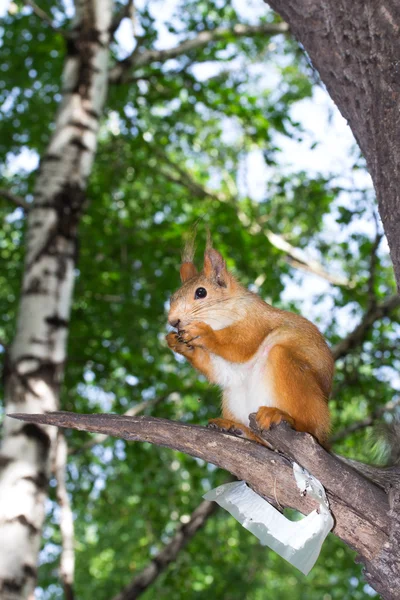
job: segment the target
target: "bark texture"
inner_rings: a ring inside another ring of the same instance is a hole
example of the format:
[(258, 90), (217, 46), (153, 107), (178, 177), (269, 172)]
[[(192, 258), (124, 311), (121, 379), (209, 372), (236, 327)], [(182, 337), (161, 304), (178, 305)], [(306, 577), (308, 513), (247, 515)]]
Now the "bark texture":
[[(85, 199), (85, 189), (95, 152), (98, 127), (107, 91), (110, 26), (112, 17), (112, 0), (77, 1), (76, 14), (68, 44), (62, 87), (63, 97), (56, 119), (54, 131), (47, 150), (42, 160), (36, 184), (34, 201), (28, 214), (26, 259), (15, 339), (9, 350), (4, 374), (6, 394), (5, 401), (6, 411), (42, 412), (57, 409), (66, 353), (66, 344), (77, 251), (77, 227)], [(0, 459), (0, 597), (4, 600), (14, 600), (32, 596), (36, 578), (36, 567), (44, 515), (44, 503), (51, 460), (55, 445), (54, 430), (36, 425), (18, 423), (6, 417)]]
[[(203, 427), (187, 425), (163, 419), (109, 415), (82, 415), (71, 413), (60, 412), (51, 414), (25, 415), (16, 413), (13, 417), (24, 422), (39, 424), (49, 424), (120, 437), (127, 440), (148, 442), (178, 450), (212, 463), (229, 471), (239, 479), (246, 481), (251, 488), (278, 508), (291, 507), (307, 515), (315, 507), (312, 500), (300, 494), (293, 476), (292, 462), (298, 463), (319, 479), (324, 486), (335, 522), (333, 532), (359, 554), (359, 559), (366, 567), (366, 577), (378, 592), (387, 600), (398, 600), (398, 583), (400, 574), (398, 505), (400, 498), (396, 484), (399, 478), (399, 469), (388, 472), (384, 469), (375, 468), (376, 472), (385, 473), (380, 482), (386, 491), (355, 470), (356, 462), (351, 465), (323, 449), (311, 435), (296, 432), (284, 424), (265, 432), (258, 432), (271, 446), (272, 450), (250, 441)], [(156, 578), (157, 565), (151, 565), (139, 578), (139, 588), (126, 588), (118, 598), (136, 598), (147, 579)], [(249, 423), (256, 430), (253, 415)], [(168, 561), (168, 549), (164, 558)]]
[(229, 471), (239, 479), (244, 480), (259, 494), (267, 499), (278, 508), (291, 507), (307, 515), (315, 507), (314, 502), (306, 496), (301, 496), (294, 479), (292, 469), (293, 460), (306, 468), (323, 483), (335, 521), (333, 532), (359, 553), (362, 560), (369, 564), (384, 548), (389, 539), (390, 520), (388, 496), (383, 489), (366, 479), (350, 466), (324, 450), (311, 435), (296, 433), (284, 424), (262, 435), (279, 453), (253, 442), (207, 428), (148, 417), (132, 417), (112, 415), (82, 415), (64, 412), (50, 414), (28, 415), (14, 414), (14, 418), (38, 424), (49, 424), (109, 435), (133, 441), (145, 441), (178, 450), (212, 463)]
[(54, 471), (57, 481), (56, 495), (59, 506), (59, 523), (62, 542), (62, 548), (59, 567), (59, 572), (64, 591), (64, 596), (65, 600), (74, 600), (74, 576), (75, 572), (74, 529), (73, 513), (67, 489), (66, 474), (66, 468), (68, 456), (68, 449), (66, 440), (63, 432), (59, 429), (55, 456)]
[(284, 0), (268, 0), (268, 4), (282, 16), (289, 25), (291, 31), (308, 53), (329, 93), (348, 122), (365, 157), (376, 190), (380, 213), (389, 245), (397, 282), (400, 288), (400, 77), (400, 3), (396, 0)]

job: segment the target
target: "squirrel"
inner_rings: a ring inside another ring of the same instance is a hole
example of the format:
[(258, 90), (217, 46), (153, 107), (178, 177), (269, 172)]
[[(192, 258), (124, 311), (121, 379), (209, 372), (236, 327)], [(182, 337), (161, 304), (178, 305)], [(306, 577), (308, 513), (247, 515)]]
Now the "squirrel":
[(249, 413), (256, 413), (256, 422), (260, 430), (265, 430), (282, 421), (287, 421), (295, 430), (310, 433), (326, 448), (330, 431), (330, 419), (328, 400), (331, 392), (334, 367), (332, 354), (324, 338), (316, 326), (300, 315), (273, 307), (239, 283), (228, 269), (222, 255), (214, 249), (208, 236), (202, 272), (198, 272), (194, 264), (194, 238), (186, 244), (180, 268), (182, 286), (171, 296), (168, 322), (177, 331), (172, 331), (165, 337), (169, 348), (184, 357), (211, 382), (222, 388), (222, 418), (210, 419), (209, 426), (263, 443), (261, 439), (249, 428)]

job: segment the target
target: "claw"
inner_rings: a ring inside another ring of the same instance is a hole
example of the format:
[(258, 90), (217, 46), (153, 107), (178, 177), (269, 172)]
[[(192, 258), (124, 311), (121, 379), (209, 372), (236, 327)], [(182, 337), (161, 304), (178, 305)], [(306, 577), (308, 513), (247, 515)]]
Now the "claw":
[(240, 437), (244, 435), (244, 431), (240, 429), (236, 428), (231, 428), (230, 427), (229, 432), (234, 434), (235, 435)]

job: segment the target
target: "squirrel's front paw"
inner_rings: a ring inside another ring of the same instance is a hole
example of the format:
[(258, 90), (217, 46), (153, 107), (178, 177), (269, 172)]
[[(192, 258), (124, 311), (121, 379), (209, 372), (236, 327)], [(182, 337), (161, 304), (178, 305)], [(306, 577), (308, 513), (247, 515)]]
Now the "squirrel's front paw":
[(187, 355), (193, 352), (193, 346), (188, 344), (184, 342), (180, 334), (181, 333), (171, 332), (165, 338), (170, 349), (177, 353), (184, 355)]
[(286, 412), (274, 407), (261, 406), (258, 410), (256, 414), (256, 422), (260, 430), (269, 430), (272, 426), (277, 425), (283, 421), (286, 421), (293, 428), (295, 428), (295, 422), (293, 418)]
[(194, 322), (189, 325), (183, 330), (178, 333), (183, 341), (184, 342), (192, 346), (203, 347), (207, 347), (211, 343), (215, 336), (213, 329), (207, 324), (203, 322)]

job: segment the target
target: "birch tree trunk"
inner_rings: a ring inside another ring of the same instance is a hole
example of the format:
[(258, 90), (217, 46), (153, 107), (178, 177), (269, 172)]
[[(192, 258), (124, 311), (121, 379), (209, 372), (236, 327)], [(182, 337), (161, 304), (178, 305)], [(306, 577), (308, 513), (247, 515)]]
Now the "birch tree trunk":
[[(85, 198), (85, 189), (95, 153), (98, 129), (107, 91), (109, 47), (113, 0), (77, 0), (75, 18), (69, 38), (62, 85), (63, 96), (48, 149), (42, 158), (36, 185), (34, 201), (28, 215), (25, 269), (15, 338), (9, 350), (5, 370), (5, 412), (41, 413), (57, 409), (59, 405), (59, 391), (64, 369), (67, 337), (77, 255), (77, 229)], [(55, 431), (45, 427), (21, 423), (5, 418), (3, 440), (0, 456), (0, 599), (11, 600), (32, 597), (36, 579), (36, 568), (43, 524), (50, 462), (55, 444)]]

